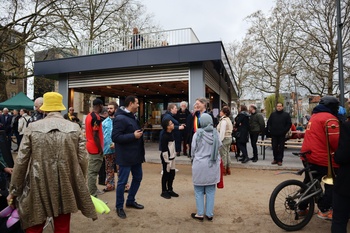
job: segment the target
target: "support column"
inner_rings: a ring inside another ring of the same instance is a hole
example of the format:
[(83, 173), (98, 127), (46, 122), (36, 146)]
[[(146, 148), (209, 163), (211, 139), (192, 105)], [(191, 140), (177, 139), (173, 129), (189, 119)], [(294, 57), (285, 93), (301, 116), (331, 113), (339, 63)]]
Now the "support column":
[(69, 107), (74, 107), (74, 90), (73, 88), (69, 88), (68, 91), (68, 106), (66, 106), (68, 110)]
[(66, 74), (60, 74), (59, 76), (59, 80), (58, 91), (63, 97), (63, 104), (67, 109), (67, 110), (60, 112), (63, 114), (67, 113), (67, 111), (69, 107), (69, 101), (68, 84), (68, 75)]
[(195, 64), (190, 66), (189, 83), (189, 100), (189, 110), (193, 110), (193, 106), (195, 102), (196, 99), (200, 97), (205, 97), (205, 87), (204, 72), (203, 65), (201, 64)]

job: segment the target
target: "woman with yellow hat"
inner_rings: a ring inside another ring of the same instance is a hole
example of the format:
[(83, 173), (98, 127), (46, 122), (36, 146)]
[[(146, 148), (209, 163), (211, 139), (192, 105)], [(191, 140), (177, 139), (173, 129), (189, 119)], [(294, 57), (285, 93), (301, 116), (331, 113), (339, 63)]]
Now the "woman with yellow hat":
[(71, 213), (76, 213), (79, 209), (87, 218), (98, 219), (86, 184), (86, 178), (88, 158), (85, 147), (85, 141), (81, 131), (79, 125), (64, 119), (60, 112), (66, 109), (62, 102), (62, 95), (56, 92), (47, 92), (43, 98), (43, 104), (40, 109), (48, 115), (43, 119), (30, 124), (24, 134), (13, 173), (10, 186), (10, 193), (8, 197), (9, 205), (17, 208), (23, 228), (28, 232), (34, 232), (43, 229), (45, 221), (49, 217), (53, 217), (55, 232), (69, 232), (70, 221)]

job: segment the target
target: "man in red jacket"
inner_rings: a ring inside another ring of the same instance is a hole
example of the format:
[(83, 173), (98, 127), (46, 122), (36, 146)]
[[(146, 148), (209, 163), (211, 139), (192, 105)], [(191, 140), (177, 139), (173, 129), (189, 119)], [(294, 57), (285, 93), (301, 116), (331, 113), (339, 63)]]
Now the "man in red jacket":
[[(337, 117), (339, 102), (334, 96), (326, 96), (321, 99), (319, 104), (314, 108), (306, 129), (304, 140), (301, 151), (305, 152), (310, 151), (312, 152), (306, 156), (310, 165), (312, 171), (316, 171), (315, 178), (321, 180), (323, 176), (327, 175), (328, 167), (328, 158), (327, 139), (329, 142), (329, 148), (332, 156), (337, 149), (339, 138), (339, 122)], [(319, 208), (318, 217), (329, 220), (332, 220), (332, 192), (333, 186), (331, 185), (325, 184), (325, 192), (323, 197), (317, 203)], [(333, 168), (337, 169), (340, 166), (334, 162), (332, 157), (332, 162)], [(308, 183), (310, 180), (308, 176), (305, 176), (304, 183)], [(328, 128), (328, 139), (326, 133), (326, 128)]]

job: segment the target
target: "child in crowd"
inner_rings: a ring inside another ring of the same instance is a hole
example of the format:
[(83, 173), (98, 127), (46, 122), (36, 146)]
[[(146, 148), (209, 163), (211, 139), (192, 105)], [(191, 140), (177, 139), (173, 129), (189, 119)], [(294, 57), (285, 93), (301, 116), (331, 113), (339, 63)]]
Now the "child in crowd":
[(175, 148), (175, 142), (173, 134), (174, 127), (174, 123), (169, 119), (164, 119), (162, 122), (162, 127), (164, 131), (160, 140), (161, 155), (160, 156), (162, 163), (163, 173), (161, 181), (162, 189), (161, 197), (168, 199), (172, 197), (178, 197), (179, 195), (173, 191), (173, 183), (175, 176), (175, 159), (176, 155)]

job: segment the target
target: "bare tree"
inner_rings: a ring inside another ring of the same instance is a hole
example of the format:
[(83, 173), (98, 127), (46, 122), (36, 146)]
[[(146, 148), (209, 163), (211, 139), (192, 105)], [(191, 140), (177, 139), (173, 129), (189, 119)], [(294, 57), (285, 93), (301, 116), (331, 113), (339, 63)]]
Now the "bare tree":
[(249, 89), (245, 89), (249, 86), (247, 82), (247, 78), (249, 77), (249, 64), (248, 60), (251, 47), (246, 41), (241, 42), (235, 41), (227, 45), (227, 53), (237, 84), (238, 93), (237, 93), (240, 98), (246, 93), (252, 91)]
[(285, 86), (287, 82), (287, 78), (296, 63), (297, 59), (295, 55), (292, 51), (293, 39), (295, 33), (294, 22), (291, 21), (282, 2), (278, 0), (275, 7), (271, 10), (271, 15), (267, 17), (260, 11), (258, 11), (247, 17), (251, 24), (246, 37), (247, 39), (247, 43), (251, 45), (250, 54), (248, 60), (250, 64), (249, 71), (250, 75), (249, 80), (250, 85), (265, 93), (274, 93), (277, 99), (279, 99), (280, 92)]
[(80, 41), (91, 41), (97, 39), (103, 39), (123, 36), (127, 34), (131, 34), (131, 30), (134, 26), (144, 30), (156, 28), (152, 20), (153, 16), (147, 13), (144, 5), (136, 1), (130, 0), (64, 0), (56, 3), (54, 7), (56, 8), (56, 16), (59, 20), (59, 22), (54, 24), (54, 30), (50, 33), (50, 38), (57, 46), (74, 48)]
[[(309, 1), (297, 0), (292, 1), (285, 0), (285, 4), (291, 6), (286, 8), (289, 16), (291, 20), (296, 27), (296, 31), (294, 35), (294, 50), (300, 59), (297, 80), (299, 85), (306, 89), (310, 94), (325, 95), (333, 95), (338, 93), (337, 59), (338, 55), (336, 9), (335, 1), (331, 0), (307, 0)], [(346, 75), (343, 75), (349, 79), (350, 45), (350, 5), (347, 0), (341, 0), (342, 7), (343, 25), (343, 38), (344, 62)]]
[[(138, 27), (143, 30), (150, 30), (156, 28), (152, 21), (152, 15), (147, 14), (145, 6), (138, 1), (130, 0), (49, 0), (45, 1), (39, 0), (4, 0), (0, 6), (0, 55), (1, 61), (6, 60), (7, 65), (1, 67), (0, 82), (1, 86), (6, 83), (12, 70), (22, 67), (25, 60), (26, 69), (22, 69), (21, 73), (17, 72), (19, 78), (24, 78), (32, 75), (32, 70), (34, 59), (34, 53), (38, 51), (58, 48), (67, 56), (77, 55), (76, 46), (77, 43), (84, 40), (91, 40), (123, 35), (131, 31), (131, 27)], [(18, 56), (13, 55), (18, 48), (25, 49), (25, 58), (18, 59)], [(6, 88), (0, 90), (0, 97), (6, 98)], [(14, 34), (17, 40), (12, 40)]]
[(2, 2), (0, 6), (0, 49), (1, 65), (0, 83), (4, 88), (0, 90), (0, 99), (7, 99), (6, 83), (9, 77), (14, 78), (27, 78), (27, 71), (24, 67), (26, 61), (25, 58), (25, 50), (29, 44), (34, 43), (41, 37), (45, 37), (47, 33), (46, 27), (50, 24), (48, 18), (53, 12), (52, 5), (58, 0), (50, 0), (46, 1), (36, 0), (8, 0)]

